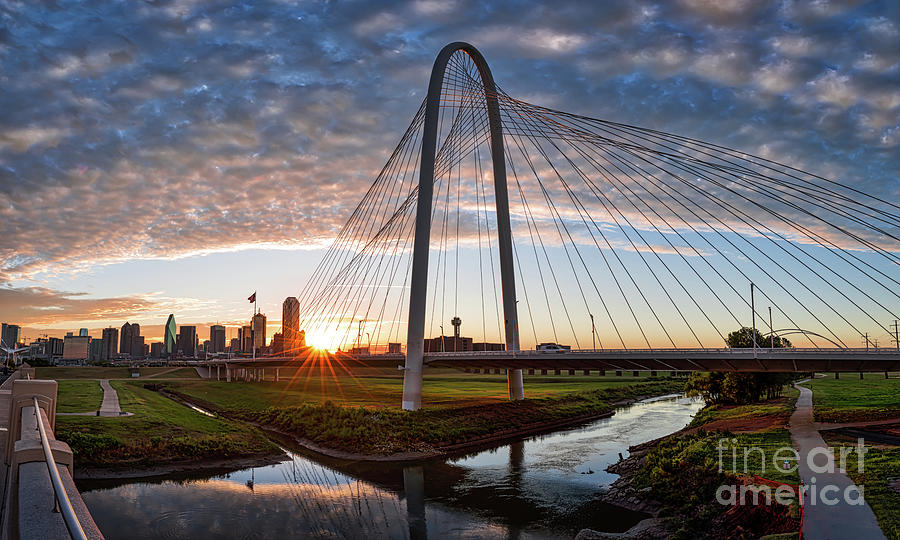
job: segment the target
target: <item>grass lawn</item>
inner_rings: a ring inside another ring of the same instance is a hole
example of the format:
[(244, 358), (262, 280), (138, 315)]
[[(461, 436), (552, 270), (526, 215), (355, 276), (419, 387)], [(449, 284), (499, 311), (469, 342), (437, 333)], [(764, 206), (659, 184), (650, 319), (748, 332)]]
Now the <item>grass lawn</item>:
[(758, 426), (758, 429), (765, 429), (774, 425), (786, 425), (793, 411), (799, 391), (792, 386), (786, 386), (781, 397), (766, 402), (747, 405), (711, 405), (704, 408), (693, 418), (689, 427), (696, 427), (705, 426), (709, 429), (726, 429), (748, 431), (754, 430), (754, 426)]
[(58, 382), (57, 412), (85, 412), (96, 411), (100, 408), (103, 398), (103, 391), (98, 381), (92, 380), (63, 380)]
[(843, 374), (840, 379), (835, 379), (833, 375), (815, 379), (803, 384), (813, 391), (814, 416), (817, 422), (848, 422), (883, 419), (900, 418), (900, 378), (885, 379), (883, 374), (869, 373), (861, 381), (857, 374)]
[(122, 409), (135, 414), (128, 417), (57, 417), (56, 436), (70, 445), (75, 453), (76, 464), (94, 466), (122, 466), (152, 464), (188, 459), (223, 458), (274, 453), (278, 449), (259, 432), (238, 422), (205, 416), (142, 386), (142, 381), (111, 381), (112, 385), (117, 391)]
[(426, 377), (424, 386), (425, 408), (414, 413), (399, 411), (403, 379), (398, 376), (320, 376), (315, 371), (307, 377), (301, 372), (294, 379), (278, 382), (159, 381), (163, 388), (205, 408), (276, 427), (324, 446), (351, 452), (385, 454), (406, 451), (425, 451), (490, 435), (501, 429), (527, 427), (538, 423), (609, 412), (612, 403), (625, 399), (679, 392), (683, 386), (683, 380), (665, 378), (651, 379), (587, 376), (529, 377), (525, 382), (527, 400), (516, 403), (508, 401), (506, 375), (477, 375), (454, 372)]
[[(330, 401), (347, 406), (386, 407), (399, 407), (402, 393), (402, 376), (334, 376), (300, 372), (292, 379), (279, 382), (265, 382), (259, 383), (208, 381), (161, 381), (164, 386), (189, 398), (217, 409), (231, 411), (260, 411), (272, 406), (289, 406)], [(459, 407), (507, 401), (507, 381), (505, 375), (473, 375), (450, 371), (446, 374), (425, 376), (423, 388), (423, 399), (426, 407)], [(680, 392), (684, 384), (683, 380), (663, 378), (651, 380), (647, 378), (606, 377), (577, 375), (553, 377), (525, 377), (526, 398), (550, 397), (570, 393), (637, 386), (643, 388), (643, 396)]]
[[(35, 378), (54, 379), (58, 380), (65, 379), (132, 379), (129, 367), (103, 367), (85, 366), (83, 367), (36, 367)], [(156, 378), (200, 378), (194, 368), (186, 367), (140, 367), (141, 379), (149, 377)]]

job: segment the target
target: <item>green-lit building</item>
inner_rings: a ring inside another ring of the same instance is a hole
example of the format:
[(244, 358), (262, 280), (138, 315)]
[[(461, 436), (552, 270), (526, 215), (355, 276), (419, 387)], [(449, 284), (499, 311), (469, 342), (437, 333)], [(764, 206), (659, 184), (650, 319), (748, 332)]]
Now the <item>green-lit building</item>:
[(164, 333), (164, 351), (166, 355), (173, 355), (176, 349), (176, 340), (177, 328), (173, 313), (170, 314), (166, 323)]

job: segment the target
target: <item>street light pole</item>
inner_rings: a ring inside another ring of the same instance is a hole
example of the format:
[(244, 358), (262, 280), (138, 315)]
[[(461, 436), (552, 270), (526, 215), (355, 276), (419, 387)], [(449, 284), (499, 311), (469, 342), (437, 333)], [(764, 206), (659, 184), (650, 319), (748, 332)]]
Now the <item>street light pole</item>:
[(769, 313), (770, 333), (770, 349), (774, 349), (774, 330), (772, 322), (772, 309), (770, 305), (768, 308)]
[(595, 328), (594, 317), (592, 313), (589, 313), (590, 319), (591, 319), (592, 335), (592, 349), (596, 351), (596, 333)]
[(752, 325), (752, 340), (754, 352), (754, 358), (756, 354), (757, 343), (756, 338), (755, 313), (755, 308), (754, 291), (755, 285), (751, 282), (750, 286), (751, 298)]

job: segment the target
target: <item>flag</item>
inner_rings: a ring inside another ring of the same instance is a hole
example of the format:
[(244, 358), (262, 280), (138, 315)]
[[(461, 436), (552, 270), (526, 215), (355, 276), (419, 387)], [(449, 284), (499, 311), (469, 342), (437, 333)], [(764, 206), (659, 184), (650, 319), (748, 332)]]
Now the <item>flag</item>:
[(250, 303), (254, 303), (256, 300), (256, 292), (254, 292), (248, 299)]

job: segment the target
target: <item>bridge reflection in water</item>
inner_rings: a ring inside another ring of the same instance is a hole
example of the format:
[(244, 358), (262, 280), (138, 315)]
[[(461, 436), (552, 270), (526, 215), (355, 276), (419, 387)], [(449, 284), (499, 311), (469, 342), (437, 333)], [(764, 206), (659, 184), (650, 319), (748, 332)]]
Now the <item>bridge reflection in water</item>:
[(365, 537), (418, 538), (570, 538), (582, 527), (601, 527), (622, 532), (645, 516), (598, 502), (595, 494), (616, 477), (604, 471), (628, 446), (668, 434), (688, 422), (700, 405), (694, 401), (669, 399), (622, 408), (615, 416), (577, 428), (448, 459), (415, 463), (351, 463), (296, 454), (281, 464), (210, 476), (193, 475), (152, 480), (131, 480), (79, 482), (83, 497), (109, 540), (169, 537), (239, 538), (302, 537), (355, 538)]

